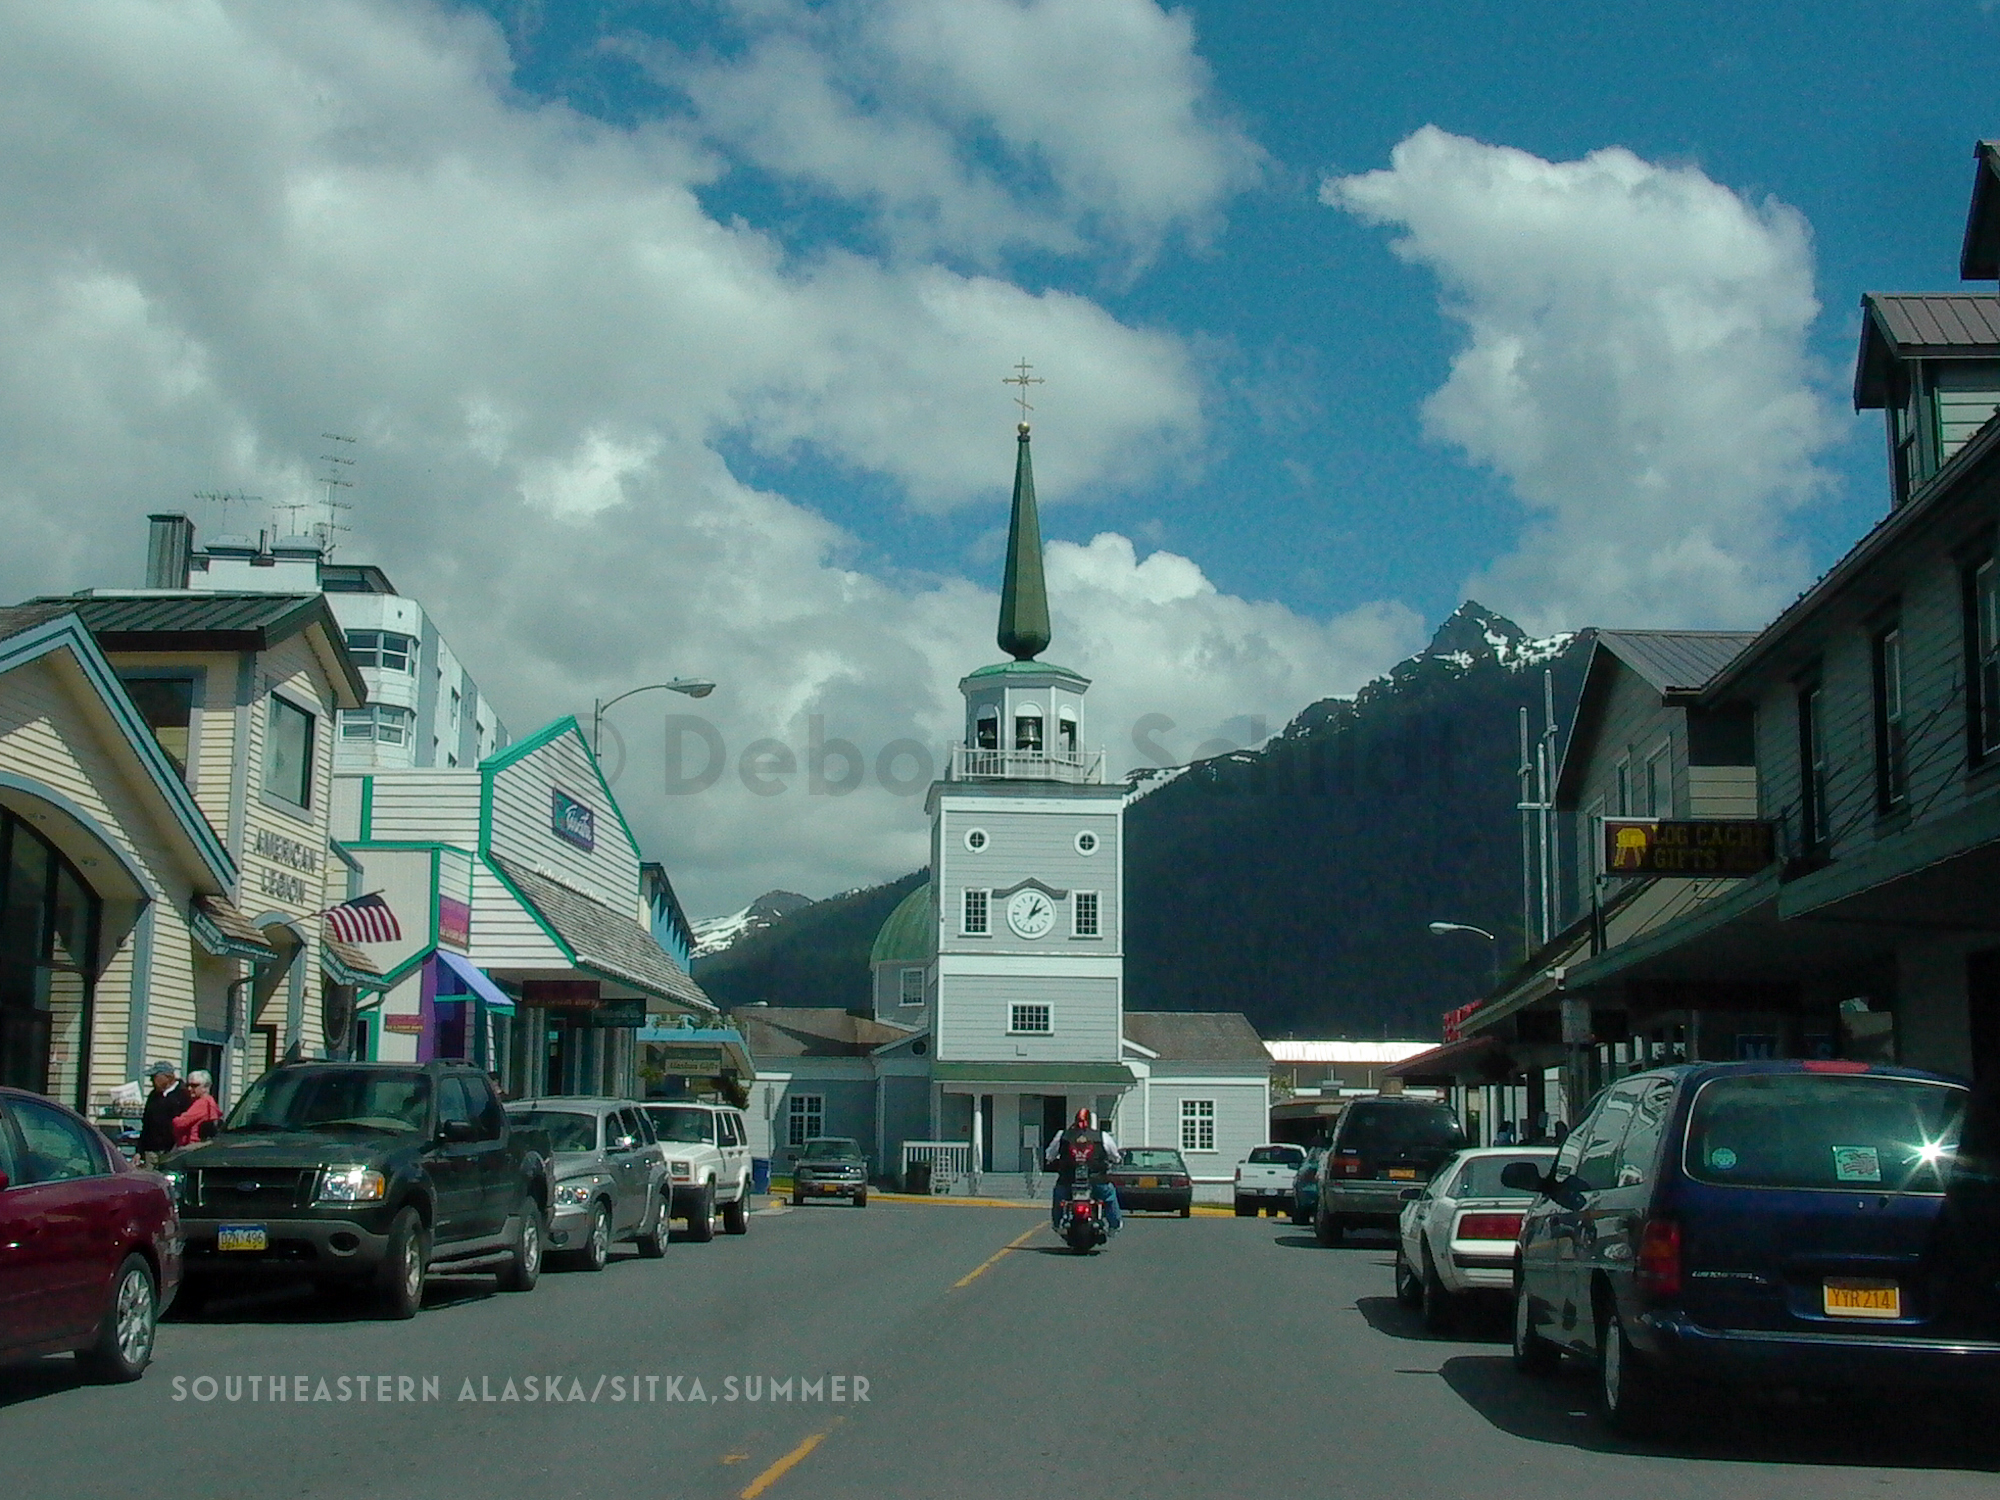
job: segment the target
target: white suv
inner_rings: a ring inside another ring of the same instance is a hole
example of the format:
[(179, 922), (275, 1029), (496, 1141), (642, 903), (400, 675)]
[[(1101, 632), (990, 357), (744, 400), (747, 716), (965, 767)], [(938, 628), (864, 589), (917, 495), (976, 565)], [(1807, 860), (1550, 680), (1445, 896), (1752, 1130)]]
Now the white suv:
[(671, 1188), (671, 1216), (686, 1218), (690, 1239), (703, 1243), (713, 1238), (713, 1217), (719, 1207), (728, 1234), (747, 1234), (750, 1203), (751, 1160), (746, 1122), (741, 1112), (733, 1107), (689, 1101), (653, 1101), (643, 1105), (667, 1163)]

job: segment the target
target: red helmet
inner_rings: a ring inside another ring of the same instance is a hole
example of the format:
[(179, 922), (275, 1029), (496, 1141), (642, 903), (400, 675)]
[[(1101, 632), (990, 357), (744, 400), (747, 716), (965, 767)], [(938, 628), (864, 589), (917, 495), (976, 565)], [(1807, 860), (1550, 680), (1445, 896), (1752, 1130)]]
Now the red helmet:
[(1087, 1129), (1091, 1127), (1091, 1111), (1087, 1108), (1078, 1108), (1072, 1125), (1077, 1129)]

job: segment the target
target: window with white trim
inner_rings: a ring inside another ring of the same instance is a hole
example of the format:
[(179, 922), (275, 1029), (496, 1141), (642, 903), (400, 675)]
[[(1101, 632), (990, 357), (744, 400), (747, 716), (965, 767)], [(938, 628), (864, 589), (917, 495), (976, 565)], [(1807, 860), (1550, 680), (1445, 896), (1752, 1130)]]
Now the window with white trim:
[(1182, 1099), (1180, 1110), (1180, 1149), (1184, 1152), (1215, 1152), (1215, 1101), (1211, 1099)]
[(1073, 936), (1081, 938), (1095, 938), (1100, 936), (1099, 917), (1099, 893), (1092, 891), (1078, 891), (1073, 894), (1072, 910), (1073, 922)]
[(1052, 1030), (1052, 1006), (1047, 1003), (1025, 1003), (1013, 1003), (1010, 1007), (1010, 1034), (1050, 1034)]
[(963, 894), (962, 933), (969, 935), (983, 935), (989, 933), (989, 890), (969, 888)]
[(415, 637), (395, 632), (372, 630), (356, 630), (345, 633), (350, 655), (357, 665), (415, 675), (416, 643)]
[(905, 967), (900, 974), (900, 1004), (906, 1006), (919, 1006), (925, 1003), (925, 970), (917, 967)]
[(357, 710), (345, 710), (341, 716), (341, 737), (343, 741), (372, 741), (393, 745), (403, 745), (411, 739), (414, 715), (411, 709), (384, 704), (376, 704)]
[(802, 1147), (807, 1140), (824, 1136), (824, 1096), (808, 1094), (792, 1094), (788, 1100), (787, 1139), (788, 1146), (794, 1149)]

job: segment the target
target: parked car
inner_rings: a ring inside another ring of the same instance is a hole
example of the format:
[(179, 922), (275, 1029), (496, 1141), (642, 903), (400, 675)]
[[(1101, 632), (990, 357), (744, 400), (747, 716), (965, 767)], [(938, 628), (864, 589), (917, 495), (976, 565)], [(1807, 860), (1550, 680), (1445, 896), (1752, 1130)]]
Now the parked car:
[(505, 1291), (531, 1291), (539, 1276), (551, 1190), (548, 1140), (507, 1117), (488, 1075), (463, 1063), (304, 1062), (279, 1066), (255, 1082), (238, 1101), (216, 1138), (168, 1157), (166, 1174), (176, 1193), (186, 1245), (184, 1301), (193, 1311), (210, 1292), (259, 1280), (308, 1280), (327, 1288), (373, 1286), (391, 1317), (415, 1316), (427, 1274), (494, 1270)]
[(606, 1267), (614, 1241), (634, 1242), (643, 1258), (660, 1258), (665, 1252), (670, 1230), (666, 1165), (641, 1106), (634, 1101), (587, 1097), (551, 1097), (508, 1104), (507, 1115), (518, 1125), (544, 1133), (552, 1150), (550, 1250), (578, 1268), (596, 1273)]
[(1522, 1226), (1515, 1296), (1514, 1361), (1525, 1374), (1547, 1374), (1567, 1350), (1596, 1364), (1600, 1413), (1615, 1430), (1645, 1432), (1671, 1413), (1676, 1395), (1693, 1380), (1758, 1386), (1978, 1390), (2000, 1377), (2000, 1343), (1992, 1326), (1956, 1326), (1939, 1258), (1940, 1220), (1968, 1095), (1955, 1080), (1911, 1070), (1846, 1061), (1761, 1061), (1672, 1067), (1627, 1077), (1600, 1094), (1565, 1142), (1547, 1174), (1520, 1164), (1502, 1174), (1510, 1185), (1534, 1193)]
[(1465, 1150), (1447, 1162), (1423, 1189), (1405, 1189), (1407, 1199), (1401, 1215), (1395, 1263), (1395, 1293), (1404, 1307), (1421, 1308), (1425, 1327), (1432, 1332), (1448, 1331), (1460, 1303), (1473, 1296), (1504, 1297), (1512, 1293), (1516, 1238), (1533, 1191), (1507, 1185), (1500, 1179), (1509, 1164), (1525, 1163), (1540, 1177), (1548, 1171), (1556, 1155), (1555, 1148), (1500, 1147)]
[(1305, 1157), (1304, 1147), (1286, 1143), (1266, 1143), (1254, 1147), (1247, 1158), (1235, 1168), (1233, 1182), (1234, 1209), (1237, 1216), (1256, 1216), (1260, 1210), (1275, 1215), (1281, 1212), (1290, 1213), (1293, 1201), (1293, 1187), (1297, 1172)]
[(83, 1117), (41, 1095), (0, 1087), (0, 1358), (8, 1361), (73, 1351), (89, 1377), (114, 1383), (139, 1379), (153, 1355), (157, 1317), (176, 1295), (182, 1271), (181, 1233), (170, 1191), (159, 1175), (131, 1167)]
[(858, 1143), (848, 1138), (815, 1138), (807, 1140), (799, 1150), (794, 1168), (791, 1202), (795, 1207), (816, 1199), (845, 1197), (852, 1206), (863, 1207), (867, 1201), (867, 1163)]
[(1325, 1145), (1315, 1145), (1307, 1148), (1305, 1157), (1294, 1176), (1293, 1197), (1290, 1218), (1295, 1227), (1307, 1227), (1313, 1223), (1318, 1200), (1318, 1178), (1320, 1163), (1325, 1153)]
[(1157, 1147), (1122, 1147), (1123, 1161), (1111, 1170), (1110, 1178), (1123, 1210), (1177, 1212), (1183, 1219), (1192, 1216), (1192, 1177), (1178, 1149)]
[(671, 1180), (671, 1216), (685, 1218), (690, 1238), (703, 1243), (712, 1239), (715, 1213), (719, 1207), (728, 1234), (746, 1235), (751, 1196), (751, 1162), (747, 1124), (741, 1112), (731, 1107), (689, 1101), (649, 1102), (643, 1107), (661, 1145)]
[(1452, 1111), (1441, 1102), (1394, 1096), (1356, 1098), (1340, 1115), (1321, 1163), (1314, 1222), (1317, 1239), (1324, 1245), (1337, 1244), (1351, 1227), (1395, 1228), (1401, 1216), (1404, 1189), (1428, 1182), (1445, 1160), (1466, 1145), (1464, 1133)]

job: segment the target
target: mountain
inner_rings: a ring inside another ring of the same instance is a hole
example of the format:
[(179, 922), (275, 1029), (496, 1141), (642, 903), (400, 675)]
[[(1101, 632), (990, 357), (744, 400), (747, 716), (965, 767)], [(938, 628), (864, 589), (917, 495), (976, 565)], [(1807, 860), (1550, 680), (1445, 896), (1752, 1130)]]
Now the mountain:
[[(1559, 714), (1576, 700), (1589, 636), (1530, 637), (1515, 623), (1468, 600), (1421, 651), (1349, 699), (1328, 698), (1308, 706), (1264, 746), (1156, 773), (1137, 787), (1126, 817), (1127, 1003), (1131, 1010), (1243, 1010), (1265, 1036), (1436, 1036), (1440, 1015), (1483, 990), (1494, 954), (1476, 935), (1430, 936), (1430, 921), (1460, 922), (1496, 932), (1503, 966), (1521, 955), (1520, 852), (1517, 803), (1518, 713), (1525, 706), (1540, 729), (1544, 668), (1554, 673)], [(868, 1006), (867, 955), (881, 922), (925, 872), (882, 886), (796, 907), (697, 961), (696, 976), (721, 1004)]]
[(811, 898), (796, 893), (779, 890), (765, 893), (746, 907), (729, 915), (704, 919), (693, 924), (694, 945), (691, 956), (697, 960), (726, 951), (750, 935), (813, 903)]

